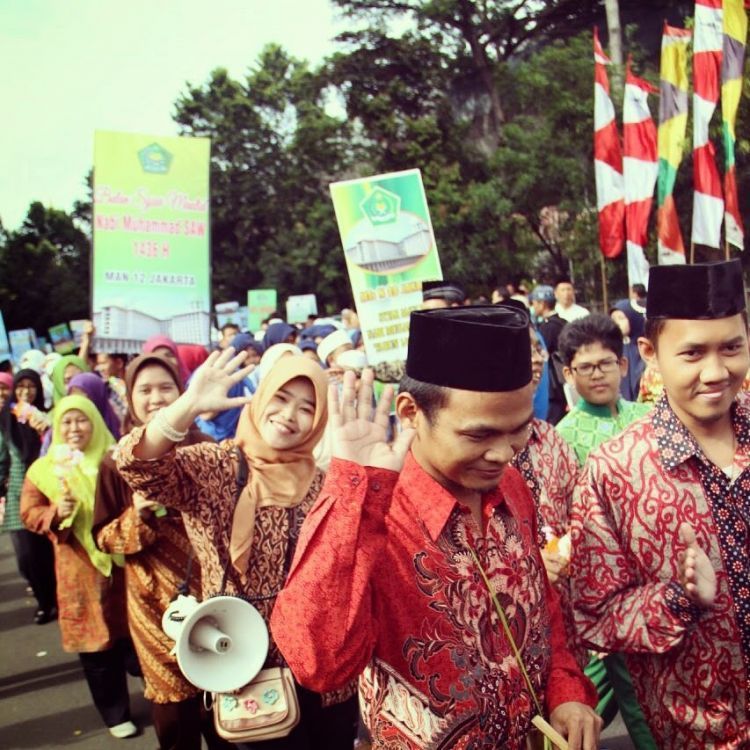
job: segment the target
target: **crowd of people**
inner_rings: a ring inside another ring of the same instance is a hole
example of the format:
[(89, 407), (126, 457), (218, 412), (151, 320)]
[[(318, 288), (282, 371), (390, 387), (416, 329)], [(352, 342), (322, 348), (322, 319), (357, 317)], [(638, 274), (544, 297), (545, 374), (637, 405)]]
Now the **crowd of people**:
[[(224, 325), (214, 351), (154, 336), (136, 357), (95, 350), (95, 331), (89, 326), (76, 356), (28, 351), (14, 369), (0, 372), (0, 484), (3, 531), (10, 532), (20, 571), (37, 602), (35, 623), (58, 622), (64, 650), (78, 654), (94, 705), (114, 738), (134, 736), (126, 675), (141, 675), (160, 749), (239, 748), (352, 750), (365, 728), (374, 749), (518, 748), (561, 734), (573, 750), (594, 750), (602, 726), (619, 711), (636, 748), (740, 748), (750, 745), (747, 699), (750, 670), (750, 515), (750, 405), (745, 394), (750, 366), (744, 286), (739, 261), (652, 268), (647, 289), (639, 285), (604, 314), (578, 306), (569, 278), (531, 288), (502, 285), (472, 303), (457, 283), (424, 282), (422, 309), (411, 314), (407, 360), (369, 364), (354, 311), (296, 326), (272, 315), (257, 332)], [(204, 600), (218, 594), (240, 597), (257, 608), (271, 637), (264, 667), (291, 668), (300, 720), (284, 736), (232, 744), (220, 735), (203, 695), (180, 671), (161, 617), (179, 592)]]

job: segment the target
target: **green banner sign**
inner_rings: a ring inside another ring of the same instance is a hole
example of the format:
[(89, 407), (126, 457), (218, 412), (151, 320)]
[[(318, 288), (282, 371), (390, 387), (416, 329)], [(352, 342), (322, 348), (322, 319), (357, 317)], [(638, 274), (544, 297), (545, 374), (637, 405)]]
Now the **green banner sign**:
[(368, 359), (372, 363), (405, 359), (408, 341), (409, 313), (421, 305), (421, 282), (427, 280), (442, 280), (442, 273), (420, 171), (410, 170), (362, 179), (333, 183), (330, 188), (355, 302), (361, 325)]
[(210, 344), (209, 141), (202, 138), (165, 137), (100, 131), (95, 133), (94, 164), (94, 209), (93, 314), (98, 350), (132, 352), (139, 351), (143, 341), (155, 334), (167, 335), (178, 343)]
[(261, 327), (261, 322), (277, 309), (277, 289), (256, 289), (248, 291), (247, 303), (248, 319), (248, 331), (253, 332), (259, 331)]
[(61, 354), (68, 354), (74, 351), (76, 348), (74, 337), (67, 323), (62, 323), (57, 325), (50, 327), (48, 331), (52, 345), (55, 351)]

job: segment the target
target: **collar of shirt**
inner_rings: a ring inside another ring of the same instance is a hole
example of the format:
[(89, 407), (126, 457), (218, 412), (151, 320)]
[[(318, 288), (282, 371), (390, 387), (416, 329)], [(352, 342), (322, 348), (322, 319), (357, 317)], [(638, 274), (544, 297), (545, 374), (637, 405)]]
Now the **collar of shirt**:
[[(445, 488), (422, 468), (410, 450), (406, 458), (403, 469), (401, 471), (398, 484), (402, 493), (414, 508), (425, 525), (432, 540), (436, 541), (449, 519), (455, 507), (462, 512), (469, 513), (468, 508), (462, 504)], [(488, 509), (496, 507), (504, 500), (499, 487), (491, 493), (483, 495), (482, 500), (483, 517), (487, 517)]]
[[(609, 405), (595, 405), (588, 402), (581, 397), (575, 407), (583, 412), (599, 418), (610, 419), (615, 419), (611, 412)], [(617, 404), (617, 410), (618, 414), (622, 411), (621, 406), (622, 399), (618, 399)]]
[(533, 418), (531, 422), (529, 432), (529, 436), (527, 444), (535, 444), (541, 442), (540, 428), (540, 424), (544, 421), (537, 418)]
[[(673, 470), (693, 456), (704, 462), (708, 461), (694, 437), (672, 410), (665, 392), (655, 404), (651, 418), (657, 442), (661, 463), (669, 471)], [(739, 450), (747, 458), (750, 453), (750, 410), (746, 404), (736, 401), (731, 408), (731, 417)]]

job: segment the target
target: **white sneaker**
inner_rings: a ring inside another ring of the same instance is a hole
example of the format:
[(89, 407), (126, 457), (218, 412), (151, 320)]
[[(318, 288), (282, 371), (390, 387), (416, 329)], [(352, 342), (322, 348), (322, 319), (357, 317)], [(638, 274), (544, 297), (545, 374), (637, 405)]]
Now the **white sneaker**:
[(134, 736), (138, 733), (138, 727), (131, 721), (127, 721), (109, 728), (110, 733), (114, 738), (122, 739)]

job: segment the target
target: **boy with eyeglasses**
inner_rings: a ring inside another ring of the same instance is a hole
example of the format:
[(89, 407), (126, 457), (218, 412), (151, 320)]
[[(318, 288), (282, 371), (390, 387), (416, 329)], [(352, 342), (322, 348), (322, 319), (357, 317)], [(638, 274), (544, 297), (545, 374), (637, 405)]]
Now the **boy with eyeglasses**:
[[(575, 452), (579, 462), (582, 466), (590, 452), (603, 443), (615, 437), (650, 410), (652, 405), (628, 401), (622, 398), (620, 390), (621, 379), (628, 374), (628, 361), (623, 355), (623, 336), (621, 330), (609, 316), (593, 314), (568, 324), (561, 333), (558, 346), (564, 364), (563, 373), (567, 382), (579, 395), (579, 403), (555, 426), (559, 433)], [(622, 657), (614, 652), (604, 657), (594, 656), (586, 669), (586, 673), (596, 685), (600, 698), (598, 712), (609, 719), (618, 708), (635, 746), (642, 750), (656, 750), (656, 745), (645, 722), (641, 708), (636, 698), (631, 679)]]
[(574, 450), (581, 465), (585, 462), (588, 453), (602, 443), (616, 436), (626, 427), (649, 411), (650, 405), (626, 401), (620, 395), (620, 381), (627, 374), (628, 363), (623, 354), (623, 337), (620, 329), (608, 316), (593, 314), (568, 324), (561, 332), (558, 347), (564, 364), (563, 371), (566, 382), (579, 394), (579, 400), (575, 407), (558, 423), (556, 428)]
[(642, 356), (663, 376), (664, 392), (648, 417), (631, 425), (620, 437), (591, 452), (573, 500), (573, 591), (578, 635), (592, 648), (623, 651), (640, 701), (659, 747), (668, 750), (688, 748), (745, 748), (750, 746), (750, 556), (750, 396), (739, 392), (750, 362), (745, 296), (740, 260), (719, 263), (653, 267), (650, 272), (645, 337), (639, 341)]

